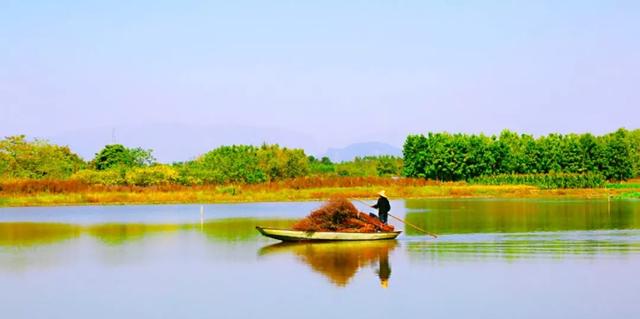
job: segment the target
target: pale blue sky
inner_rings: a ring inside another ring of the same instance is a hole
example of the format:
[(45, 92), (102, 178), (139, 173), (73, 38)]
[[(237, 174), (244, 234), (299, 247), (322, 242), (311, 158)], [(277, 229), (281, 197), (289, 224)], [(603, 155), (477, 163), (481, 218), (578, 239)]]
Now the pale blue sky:
[(0, 135), (23, 134), (72, 145), (87, 157), (109, 141), (115, 127), (117, 140), (156, 149), (164, 160), (182, 159), (180, 153), (203, 151), (224, 143), (267, 141), (305, 148), (311, 153), (321, 154), (326, 148), (366, 141), (379, 141), (401, 146), (406, 134), (433, 131), (497, 133), (504, 128), (536, 134), (555, 132), (608, 132), (620, 127), (639, 128), (640, 120), (640, 1), (199, 1), (72, 1), (4, 0), (0, 2)]

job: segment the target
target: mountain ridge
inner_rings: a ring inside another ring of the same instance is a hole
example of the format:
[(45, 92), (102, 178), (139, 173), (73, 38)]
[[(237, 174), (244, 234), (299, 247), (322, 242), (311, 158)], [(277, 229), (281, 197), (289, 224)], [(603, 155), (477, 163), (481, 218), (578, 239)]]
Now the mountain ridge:
[(341, 148), (329, 148), (323, 156), (327, 156), (334, 162), (350, 161), (357, 157), (387, 155), (398, 156), (402, 156), (402, 150), (395, 146), (386, 143), (373, 141), (371, 142), (364, 142), (351, 144)]

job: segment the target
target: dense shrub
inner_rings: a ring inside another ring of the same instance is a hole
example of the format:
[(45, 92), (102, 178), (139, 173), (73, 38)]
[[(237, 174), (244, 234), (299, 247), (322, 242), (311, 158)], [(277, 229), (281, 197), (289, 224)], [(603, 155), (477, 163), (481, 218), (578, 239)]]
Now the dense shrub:
[(397, 157), (388, 155), (379, 156), (375, 157), (376, 164), (376, 168), (377, 176), (399, 176), (402, 172), (403, 162), (402, 158)]
[(357, 157), (352, 161), (342, 162), (334, 165), (337, 176), (350, 176), (354, 177), (377, 176), (399, 176), (402, 172), (402, 159), (392, 156), (388, 156), (375, 156)]
[(176, 183), (179, 178), (179, 173), (175, 168), (165, 165), (153, 165), (155, 166), (134, 168), (126, 172), (125, 178), (127, 185), (144, 186), (164, 185)]
[(313, 156), (308, 156), (309, 171), (311, 175), (324, 175), (331, 174), (335, 173), (335, 165), (329, 158), (325, 156), (319, 159)]

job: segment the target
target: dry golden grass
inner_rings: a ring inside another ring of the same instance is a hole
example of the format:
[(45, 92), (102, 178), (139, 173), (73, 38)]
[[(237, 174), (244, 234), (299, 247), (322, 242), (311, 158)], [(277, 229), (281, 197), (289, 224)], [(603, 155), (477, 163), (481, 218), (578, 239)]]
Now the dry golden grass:
[(609, 196), (617, 196), (631, 190), (627, 189), (566, 189), (544, 190), (532, 186), (516, 185), (469, 185), (463, 182), (438, 182), (413, 179), (330, 177), (317, 177), (296, 179), (280, 182), (251, 185), (215, 185), (193, 186), (170, 185), (149, 187), (121, 186), (104, 186), (86, 185), (56, 181), (49, 181), (33, 183), (29, 181), (0, 184), (0, 206), (33, 206), (145, 204), (200, 203), (260, 202), (322, 200), (337, 196), (356, 198), (375, 198), (378, 191), (384, 188), (391, 198), (544, 198), (560, 197), (581, 198), (605, 198)]

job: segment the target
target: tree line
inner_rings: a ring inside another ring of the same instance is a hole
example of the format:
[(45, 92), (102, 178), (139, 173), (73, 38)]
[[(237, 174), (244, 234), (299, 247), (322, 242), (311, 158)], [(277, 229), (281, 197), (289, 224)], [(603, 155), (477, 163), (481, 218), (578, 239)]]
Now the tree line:
[(608, 180), (626, 180), (640, 175), (640, 130), (629, 131), (625, 129), (620, 129), (614, 132), (599, 136), (588, 133), (582, 134), (551, 134), (536, 138), (528, 134), (520, 134), (507, 130), (498, 135), (433, 133), (425, 135), (409, 135), (403, 147), (404, 164), (403, 171), (404, 176), (449, 181), (469, 180), (488, 176), (533, 174), (531, 175), (566, 173), (571, 174), (597, 174)]
[(201, 155), (194, 160), (169, 164), (158, 163), (150, 150), (139, 148), (129, 148), (119, 144), (107, 145), (89, 161), (85, 161), (66, 146), (58, 146), (42, 140), (28, 141), (25, 136), (13, 136), (0, 140), (0, 180), (31, 179), (77, 180), (87, 184), (112, 185), (128, 185), (147, 186), (169, 184), (194, 185), (240, 183), (257, 183), (277, 181), (298, 177), (313, 176), (385, 176), (400, 175), (403, 161), (398, 157), (386, 156), (357, 158), (350, 162), (334, 163), (327, 157), (319, 159), (307, 155), (303, 150), (265, 144), (261, 146), (241, 145), (221, 146)]
[(403, 147), (403, 158), (388, 156), (376, 156), (358, 157), (351, 161), (335, 163), (326, 157), (318, 158), (306, 154), (304, 150), (265, 144), (260, 146), (244, 145), (220, 146), (190, 161), (167, 164), (158, 163), (150, 149), (130, 148), (119, 144), (107, 145), (87, 162), (65, 146), (54, 145), (42, 140), (28, 141), (25, 136), (13, 136), (0, 140), (0, 180), (36, 180), (40, 179), (75, 180), (90, 184), (147, 186), (169, 184), (189, 185), (272, 182), (299, 177), (318, 176), (346, 176), (359, 177), (382, 176), (401, 176), (446, 181), (467, 181), (472, 183), (491, 184), (511, 183), (539, 185), (546, 187), (590, 187), (601, 186), (605, 180), (622, 180), (640, 176), (640, 130), (631, 131), (620, 129), (614, 132), (598, 136), (590, 134), (553, 134), (537, 137), (505, 130), (500, 135), (432, 133), (408, 136)]

